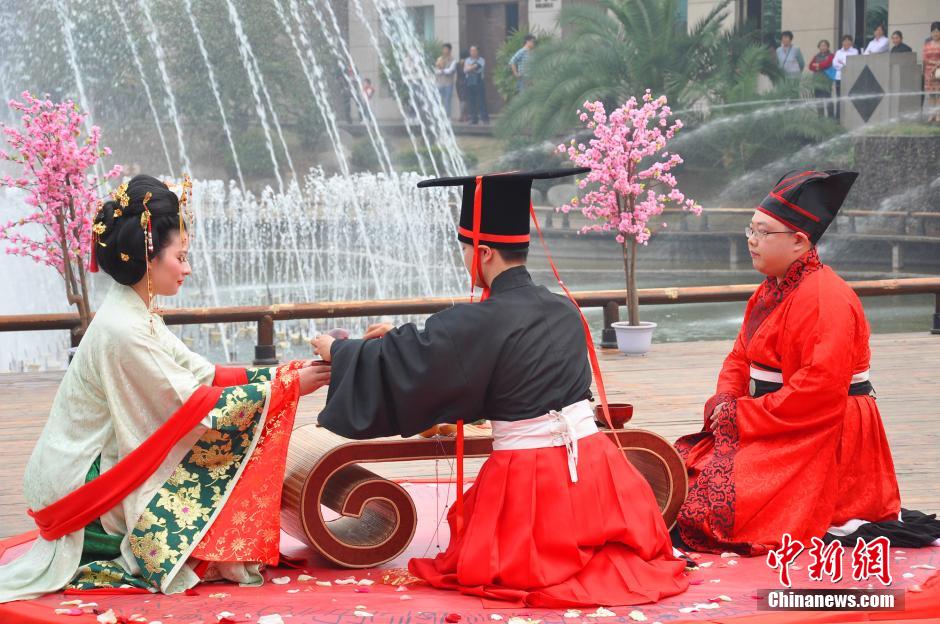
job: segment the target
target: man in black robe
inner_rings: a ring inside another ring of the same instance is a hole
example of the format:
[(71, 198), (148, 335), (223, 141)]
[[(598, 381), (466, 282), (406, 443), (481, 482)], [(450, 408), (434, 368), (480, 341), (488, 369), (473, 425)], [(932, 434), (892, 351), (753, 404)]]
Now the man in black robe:
[(458, 501), (449, 514), (451, 537), (447, 550), (432, 559), (412, 559), (409, 570), (435, 587), (544, 607), (640, 604), (685, 591), (684, 563), (674, 558), (665, 524), (648, 483), (627, 461), (620, 449), (596, 429), (590, 400), (591, 373), (581, 313), (571, 301), (534, 284), (524, 265), (529, 241), (531, 180), (587, 172), (570, 169), (424, 181), (419, 186), (464, 186), (458, 237), (473, 284), (484, 289), (483, 301), (458, 305), (428, 317), (423, 330), (410, 323), (370, 340), (337, 340), (325, 334), (313, 340), (318, 355), (333, 363), (327, 405), (318, 417), (321, 425), (338, 434), (359, 439), (396, 435), (410, 436), (437, 424), (491, 420), (495, 448), (461, 505), (460, 430), (458, 434)]
[[(477, 304), (458, 304), (429, 317), (421, 331), (413, 322), (387, 332), (380, 340), (336, 340), (324, 335), (314, 340), (319, 354), (334, 363), (326, 408), (318, 417), (321, 425), (342, 436), (358, 439), (395, 435), (411, 436), (439, 423), (472, 422), (481, 419), (515, 421), (539, 416), (590, 397), (591, 375), (580, 317), (574, 305), (566, 298), (534, 284), (525, 266), (529, 234), (529, 197), (532, 177), (518, 174), (485, 177), (483, 194), (488, 210), (481, 210), (481, 234), (478, 249), (479, 266), (477, 285), (489, 290), (489, 297)], [(472, 222), (475, 185), (468, 183), (458, 236), (469, 272), (473, 258)], [(576, 170), (565, 170), (546, 174), (567, 176)]]

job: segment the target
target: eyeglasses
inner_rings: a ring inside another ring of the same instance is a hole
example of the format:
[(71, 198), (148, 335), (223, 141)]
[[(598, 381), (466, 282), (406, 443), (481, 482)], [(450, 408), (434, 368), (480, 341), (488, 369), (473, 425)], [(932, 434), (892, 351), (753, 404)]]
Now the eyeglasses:
[(745, 234), (748, 239), (754, 238), (759, 241), (763, 240), (767, 236), (773, 234), (794, 234), (795, 232), (791, 230), (781, 231), (771, 231), (771, 232), (756, 230), (751, 227), (752, 226), (747, 226), (744, 231)]

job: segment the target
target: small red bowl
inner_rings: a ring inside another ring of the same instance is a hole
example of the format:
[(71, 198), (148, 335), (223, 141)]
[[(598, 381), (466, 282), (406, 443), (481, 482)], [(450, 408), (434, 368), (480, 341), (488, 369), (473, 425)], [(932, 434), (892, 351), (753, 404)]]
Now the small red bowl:
[[(608, 403), (611, 421), (615, 429), (619, 429), (632, 419), (634, 409), (632, 404), (618, 403)], [(607, 426), (602, 405), (595, 405), (595, 420), (603, 426)]]

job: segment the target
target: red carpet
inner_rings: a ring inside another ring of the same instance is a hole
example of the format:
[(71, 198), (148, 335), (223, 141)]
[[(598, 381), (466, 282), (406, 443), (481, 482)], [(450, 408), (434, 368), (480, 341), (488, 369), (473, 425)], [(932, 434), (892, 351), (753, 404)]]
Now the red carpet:
[[(97, 603), (97, 611), (113, 610), (120, 617), (140, 616), (136, 621), (169, 624), (216, 623), (225, 612), (229, 622), (258, 622), (262, 616), (279, 615), (286, 624), (344, 624), (445, 624), (448, 614), (459, 615), (461, 624), (508, 624), (511, 617), (539, 620), (544, 624), (574, 623), (582, 619), (603, 623), (639, 621), (638, 611), (650, 622), (727, 622), (735, 624), (780, 624), (786, 622), (926, 621), (929, 617), (940, 618), (940, 576), (935, 576), (940, 564), (940, 548), (892, 550), (893, 589), (906, 589), (904, 612), (861, 613), (857, 612), (779, 612), (757, 611), (756, 589), (779, 588), (777, 572), (768, 568), (763, 558), (747, 559), (707, 555), (698, 560), (708, 566), (692, 572), (694, 584), (687, 593), (654, 605), (609, 608), (613, 615), (591, 618), (592, 610), (584, 610), (579, 617), (564, 617), (565, 612), (528, 609), (502, 603), (482, 604), (479, 599), (414, 585), (403, 592), (382, 583), (383, 570), (344, 571), (333, 568), (306, 547), (285, 535), (281, 544), (284, 554), (308, 560), (301, 569), (268, 569), (268, 581), (262, 588), (242, 588), (229, 584), (209, 584), (196, 587), (196, 595), (50, 595), (36, 600), (0, 605), (0, 623), (96, 623), (95, 613), (73, 616), (57, 615), (54, 610), (69, 608), (61, 603), (77, 599)], [(408, 558), (433, 553), (447, 544), (444, 491), (454, 494), (452, 485), (413, 484), (405, 486), (414, 499), (421, 517), (416, 536), (406, 554), (382, 568), (404, 568)], [(842, 563), (848, 578), (837, 585), (808, 580), (806, 568), (810, 559), (805, 551), (796, 562), (801, 568), (791, 572), (794, 586), (814, 589), (868, 587), (852, 580), (851, 548)], [(17, 546), (15, 537), (0, 543), (0, 563), (11, 560), (28, 548), (33, 536), (28, 534)], [(719, 607), (687, 611), (697, 605), (715, 605)], [(297, 580), (302, 573), (317, 578), (309, 581)], [(367, 584), (340, 584), (351, 578)], [(439, 536), (434, 536), (437, 519), (441, 518)], [(287, 577), (286, 585), (269, 582)], [(316, 581), (332, 583), (329, 587), (318, 585)], [(883, 587), (874, 579), (872, 587)], [(935, 569), (915, 567), (926, 565)]]

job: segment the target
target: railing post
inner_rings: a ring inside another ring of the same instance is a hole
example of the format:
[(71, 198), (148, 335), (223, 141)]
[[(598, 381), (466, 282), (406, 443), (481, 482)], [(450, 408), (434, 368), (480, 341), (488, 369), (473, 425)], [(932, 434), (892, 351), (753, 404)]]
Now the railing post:
[(554, 210), (550, 209), (547, 213), (547, 216), (545, 218), (545, 228), (548, 229), (553, 228), (554, 222)]
[(620, 320), (619, 313), (619, 302), (615, 301), (610, 301), (605, 304), (603, 309), (604, 327), (602, 331), (602, 339), (600, 345), (603, 348), (617, 348), (616, 333), (611, 324)]
[(567, 212), (563, 212), (562, 215), (562, 226), (565, 230), (570, 228), (570, 220), (569, 213)]
[(731, 268), (736, 268), (739, 264), (739, 237), (735, 236), (731, 236), (729, 240), (729, 263)]
[(894, 242), (892, 245), (892, 271), (896, 272), (900, 271), (903, 267), (902, 251), (900, 242)]
[(935, 296), (935, 311), (933, 319), (933, 326), (931, 330), (931, 334), (940, 335), (940, 292), (936, 292), (934, 296)]
[(255, 356), (253, 362), (254, 365), (274, 365), (278, 364), (276, 349), (274, 342), (274, 319), (269, 315), (264, 315), (258, 322), (257, 343), (255, 347)]

